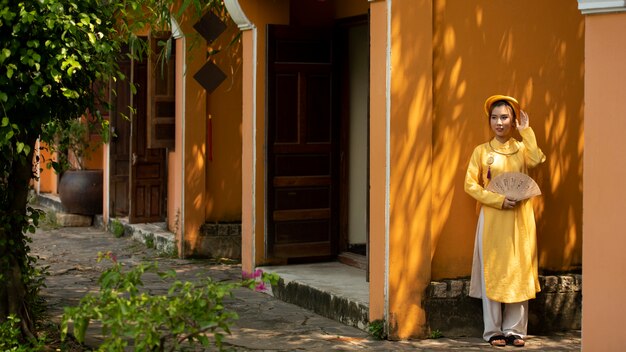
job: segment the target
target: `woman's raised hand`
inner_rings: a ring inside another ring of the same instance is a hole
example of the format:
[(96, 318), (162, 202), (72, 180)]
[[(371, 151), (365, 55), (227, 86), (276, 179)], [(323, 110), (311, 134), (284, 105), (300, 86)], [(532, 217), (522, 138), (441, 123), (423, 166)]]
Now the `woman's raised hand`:
[(528, 115), (525, 111), (521, 110), (520, 111), (520, 115), (519, 120), (517, 124), (517, 128), (519, 131), (523, 130), (529, 126), (529, 119)]

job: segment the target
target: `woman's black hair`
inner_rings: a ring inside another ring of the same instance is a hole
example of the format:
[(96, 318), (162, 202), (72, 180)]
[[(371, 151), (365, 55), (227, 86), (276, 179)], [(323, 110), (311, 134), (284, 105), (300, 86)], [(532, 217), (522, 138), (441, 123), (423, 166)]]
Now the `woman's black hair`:
[(491, 113), (495, 107), (502, 106), (504, 105), (509, 107), (512, 114), (513, 120), (515, 123), (516, 121), (516, 115), (515, 110), (511, 104), (508, 101), (504, 100), (498, 100), (491, 104), (490, 108), (490, 112), (489, 119), (491, 118)]

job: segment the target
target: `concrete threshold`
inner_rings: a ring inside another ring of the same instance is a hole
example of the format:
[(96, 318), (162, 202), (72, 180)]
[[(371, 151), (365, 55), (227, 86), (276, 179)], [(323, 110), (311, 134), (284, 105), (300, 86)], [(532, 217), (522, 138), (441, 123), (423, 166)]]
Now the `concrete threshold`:
[(268, 293), (286, 302), (294, 304), (310, 310), (320, 315), (363, 330), (367, 329), (369, 322), (369, 284), (366, 280), (366, 274), (364, 270), (337, 262), (326, 262), (322, 263), (259, 267), (265, 272), (278, 274), (280, 278), (279, 286), (274, 287)]

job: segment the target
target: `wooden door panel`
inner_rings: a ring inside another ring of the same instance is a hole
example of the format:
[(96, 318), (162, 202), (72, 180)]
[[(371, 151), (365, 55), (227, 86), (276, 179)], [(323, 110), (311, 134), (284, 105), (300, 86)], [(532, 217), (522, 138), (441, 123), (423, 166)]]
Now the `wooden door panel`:
[(275, 156), (275, 164), (274, 175), (275, 177), (284, 176), (326, 176), (330, 177), (331, 171), (331, 157), (330, 152), (324, 153), (307, 154), (299, 152), (292, 154), (283, 154)]
[[(291, 244), (304, 243), (325, 242), (329, 242), (330, 228), (331, 225), (329, 219), (316, 219), (312, 218), (299, 221), (285, 221), (275, 222), (276, 239), (278, 244)], [(294, 238), (293, 233), (297, 233), (300, 235), (295, 237)]]
[(143, 182), (136, 187), (134, 191), (135, 197), (134, 201), (135, 207), (135, 218), (148, 218), (160, 213), (161, 202), (161, 186), (159, 181), (151, 183)]
[(298, 75), (294, 73), (288, 74), (277, 74), (276, 79), (276, 84), (275, 121), (273, 125), (275, 129), (274, 134), (274, 144), (287, 143), (298, 143), (299, 139), (298, 130), (298, 125), (299, 121), (293, 117), (298, 115)]
[(276, 211), (285, 210), (291, 210), (304, 208), (307, 209), (311, 209), (330, 208), (331, 200), (330, 187), (322, 187), (317, 186), (313, 187), (291, 187), (277, 188), (274, 195), (275, 199), (274, 205)]
[(337, 203), (338, 180), (337, 155), (337, 125), (333, 111), (332, 38), (330, 30), (281, 26), (269, 26), (268, 31), (268, 177), (268, 194), (267, 198), (268, 216), (268, 256), (280, 258), (328, 257), (336, 255), (338, 214)]
[[(331, 118), (333, 117), (331, 100), (332, 88), (331, 74), (325, 75), (312, 75), (308, 76), (306, 82), (307, 100), (305, 113), (307, 117), (306, 136), (308, 143), (331, 143)], [(316, 92), (330, 92), (330, 94), (316, 94)]]

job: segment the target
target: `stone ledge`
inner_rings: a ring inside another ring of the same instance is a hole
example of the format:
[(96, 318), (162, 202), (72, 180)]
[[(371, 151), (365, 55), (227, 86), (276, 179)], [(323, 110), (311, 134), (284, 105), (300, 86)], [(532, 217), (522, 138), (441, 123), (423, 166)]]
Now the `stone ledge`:
[(288, 303), (294, 304), (312, 311), (320, 315), (360, 329), (365, 331), (369, 323), (369, 305), (361, 303), (309, 285), (295, 281), (287, 281), (281, 278), (277, 286), (272, 286), (272, 295)]
[(205, 223), (200, 227), (200, 231), (194, 251), (190, 255), (194, 257), (213, 258), (226, 258), (236, 260), (241, 260), (241, 222), (230, 222), (226, 223), (222, 222), (220, 223)]
[(203, 224), (200, 228), (200, 236), (230, 236), (241, 237), (241, 222), (227, 223), (217, 223), (207, 223)]
[[(537, 294), (537, 298), (529, 301), (529, 333), (536, 334), (581, 329), (582, 291), (582, 275), (577, 274), (539, 276), (539, 280), (542, 291)], [(431, 282), (426, 293), (425, 303), (428, 325), (431, 330), (438, 330), (446, 336), (480, 336), (482, 332), (482, 308), (480, 300), (469, 297), (469, 278)]]
[(59, 212), (54, 215), (56, 220), (57, 224), (63, 227), (90, 227), (92, 224), (92, 216)]

